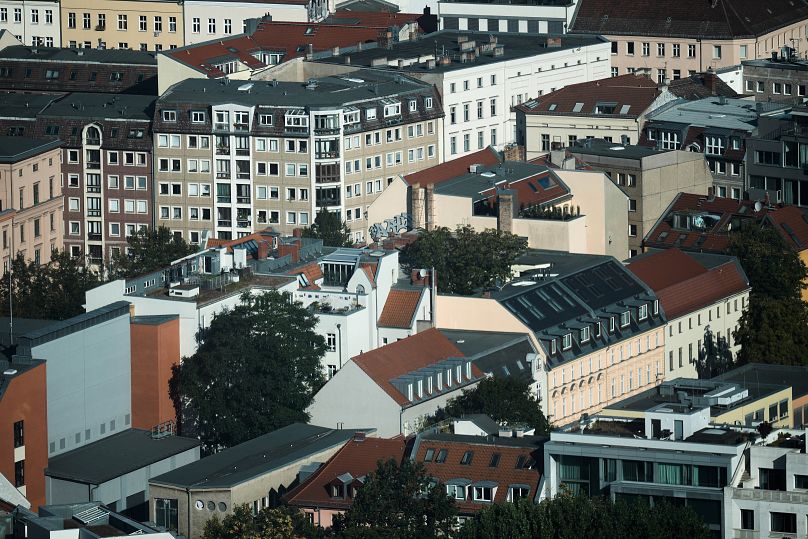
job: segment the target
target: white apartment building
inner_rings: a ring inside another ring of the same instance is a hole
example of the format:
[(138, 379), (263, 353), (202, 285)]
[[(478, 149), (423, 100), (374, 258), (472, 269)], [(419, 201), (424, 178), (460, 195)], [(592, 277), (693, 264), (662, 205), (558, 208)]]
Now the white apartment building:
[(440, 0), (438, 4), (439, 28), (443, 29), (536, 34), (561, 34), (566, 32), (575, 12), (576, 0), (553, 0), (538, 2), (527, 0), (496, 0), (492, 1), (458, 0)]
[(24, 45), (56, 47), (61, 46), (60, 3), (55, 0), (0, 0), (0, 31), (5, 30), (9, 32)]
[(349, 64), (404, 73), (434, 85), (442, 96), (444, 113), (443, 152), (446, 160), (454, 159), (490, 146), (498, 148), (516, 140), (516, 114), (511, 108), (536, 96), (557, 90), (567, 85), (610, 77), (610, 44), (601, 37), (572, 35), (554, 36), (444, 30), (430, 35), (427, 39), (397, 43), (385, 48), (373, 48), (322, 58), (316, 61), (331, 64)]

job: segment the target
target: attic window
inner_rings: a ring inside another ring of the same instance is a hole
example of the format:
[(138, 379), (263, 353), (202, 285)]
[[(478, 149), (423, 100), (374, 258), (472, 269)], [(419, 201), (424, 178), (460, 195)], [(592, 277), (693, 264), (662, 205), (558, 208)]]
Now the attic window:
[(653, 303), (653, 313), (654, 315), (658, 315), (659, 311), (659, 301), (657, 298)]
[(307, 27), (304, 33), (306, 35), (312, 35), (314, 32), (314, 27)]
[(614, 114), (616, 109), (617, 105), (616, 103), (610, 103), (600, 102), (595, 105), (594, 114)]
[(497, 467), (499, 463), (501, 454), (499, 453), (493, 453), (490, 460), (489, 465), (489, 467)]
[(555, 355), (557, 352), (557, 341), (554, 339), (553, 338), (550, 342), (550, 353), (551, 355)]
[(619, 113), (621, 115), (625, 115), (629, 112), (631, 105), (625, 104), (626, 105), (622, 105), (622, 106)]
[(435, 451), (433, 448), (428, 448), (425, 453), (424, 462), (430, 462), (433, 460)]
[(630, 322), (630, 311), (626, 311), (620, 314), (620, 324), (621, 328), (629, 326)]
[(615, 331), (615, 317), (613, 316), (609, 318), (609, 332), (612, 333)]
[(572, 337), (571, 333), (568, 333), (563, 336), (562, 341), (562, 350), (569, 350), (572, 346)]
[(584, 103), (578, 102), (576, 102), (572, 110), (572, 112), (577, 113), (581, 112), (582, 109), (584, 105)]
[(641, 320), (645, 320), (648, 316), (648, 306), (646, 305), (641, 305), (638, 310), (638, 319)]
[(435, 460), (436, 463), (443, 463), (446, 461), (447, 455), (447, 450), (445, 449), (440, 449), (438, 453), (437, 457)]
[(583, 343), (588, 342), (590, 339), (590, 329), (588, 326), (580, 329), (580, 342)]
[(473, 457), (473, 451), (465, 451), (463, 455), (460, 462), (461, 465), (471, 465)]
[(305, 51), (306, 47), (305, 45), (299, 45), (296, 50), (296, 52), (300, 53)]
[(552, 105), (551, 103), (548, 109), (550, 111), (555, 111), (557, 107), (557, 104), (553, 103)]

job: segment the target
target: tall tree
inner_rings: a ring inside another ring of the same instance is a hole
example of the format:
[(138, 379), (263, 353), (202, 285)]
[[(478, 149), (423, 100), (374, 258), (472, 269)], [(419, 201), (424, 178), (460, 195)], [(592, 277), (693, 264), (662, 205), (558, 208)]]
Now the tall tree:
[(704, 379), (708, 379), (726, 372), (730, 370), (734, 365), (734, 360), (727, 341), (725, 337), (716, 338), (708, 324), (705, 329), (702, 347), (698, 351), (698, 357), (695, 364), (698, 377)]
[(456, 511), (453, 500), (447, 496), (443, 485), (434, 483), (421, 464), (406, 459), (400, 464), (392, 459), (385, 462), (379, 462), (376, 471), (370, 473), (364, 485), (358, 490), (351, 508), (335, 524), (335, 530), (340, 537), (355, 539), (359, 538), (386, 537), (400, 539), (410, 539), (449, 538), (453, 535)]
[(324, 246), (341, 247), (345, 247), (353, 245), (351, 232), (347, 225), (341, 218), (340, 212), (332, 212), (322, 207), (311, 226), (303, 229), (303, 236), (308, 237), (322, 239)]
[(151, 227), (144, 228), (127, 238), (127, 250), (113, 257), (110, 265), (109, 272), (111, 278), (122, 278), (133, 277), (167, 267), (173, 261), (188, 255), (196, 251), (195, 247), (189, 244), (180, 236), (174, 236), (168, 228), (161, 226), (155, 229)]
[[(80, 260), (72, 257), (65, 251), (53, 251), (47, 264), (38, 264), (32, 261), (27, 261), (20, 252), (10, 263), (10, 275), (7, 271), (0, 281), (0, 314), (7, 317), (11, 309), (15, 317), (61, 320), (75, 316), (84, 312), (83, 306), (86, 291), (99, 285), (101, 281), (99, 273), (93, 269), (85, 267)], [(9, 305), (9, 284), (11, 288), (11, 305)]]
[(799, 298), (773, 298), (753, 293), (750, 297), (748, 307), (741, 317), (738, 329), (734, 334), (735, 341), (741, 345), (737, 358), (739, 363), (755, 362), (791, 365), (808, 365), (808, 306)]
[(197, 337), (199, 345), (196, 353), (174, 368), (170, 389), (181, 423), (182, 433), (199, 436), (206, 452), (216, 452), (295, 422), (307, 422), (309, 417), (305, 410), (310, 404), (314, 394), (325, 381), (320, 361), (327, 348), (324, 338), (314, 331), (317, 317), (286, 293), (272, 291), (254, 296), (245, 293), (236, 307), (215, 317), (208, 328), (201, 329)]
[(479, 413), (487, 415), (496, 421), (512, 424), (523, 424), (536, 429), (536, 434), (546, 434), (550, 431), (548, 423), (535, 396), (531, 393), (529, 385), (524, 379), (508, 376), (495, 376), (481, 380), (473, 389), (463, 391), (461, 395), (449, 401), (444, 409), (438, 411), (434, 419), (440, 420), (450, 417), (459, 417), (465, 414)]
[(508, 233), (492, 229), (476, 232), (471, 226), (460, 226), (453, 232), (444, 227), (422, 232), (418, 239), (405, 247), (402, 251), (402, 262), (408, 272), (413, 269), (436, 268), (438, 287), (442, 292), (469, 295), (482, 288), (506, 283), (511, 277), (511, 268), (517, 257), (527, 249), (527, 239)]
[(248, 505), (244, 504), (234, 508), (233, 513), (227, 515), (220, 521), (216, 515), (205, 523), (202, 539), (296, 539), (304, 537), (296, 532), (295, 517), (292, 513), (282, 508), (270, 509), (265, 509), (254, 515)]
[(731, 234), (729, 254), (737, 256), (748, 278), (754, 294), (776, 299), (791, 298), (799, 298), (805, 286), (804, 282), (808, 276), (808, 270), (794, 249), (790, 247), (779, 233), (771, 227), (752, 225), (747, 225)]

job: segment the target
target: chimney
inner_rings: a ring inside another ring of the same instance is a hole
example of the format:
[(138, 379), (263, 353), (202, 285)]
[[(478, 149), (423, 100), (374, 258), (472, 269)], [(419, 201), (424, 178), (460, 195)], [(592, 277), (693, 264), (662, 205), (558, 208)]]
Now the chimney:
[(346, 55), (344, 58), (344, 62), (346, 65), (350, 65), (351, 63), (351, 57), (350, 55)]
[(566, 158), (566, 149), (552, 149), (550, 153), (550, 160), (552, 164), (560, 168), (563, 168), (564, 162)]
[(416, 183), (410, 186), (411, 210), (413, 217), (413, 221), (412, 225), (414, 229), (419, 229), (424, 228), (424, 192), (419, 183)]
[(513, 232), (513, 195), (504, 193), (499, 195), (498, 200), (498, 230), (505, 232)]
[(303, 234), (303, 229), (299, 228), (295, 228), (292, 232), (292, 236), (296, 238), (302, 238)]
[(340, 52), (340, 47), (338, 46), (334, 46), (332, 49), (332, 53), (334, 56), (338, 56)]
[(525, 161), (525, 147), (515, 144), (509, 144), (504, 147), (503, 152), (503, 157), (505, 161)]
[(265, 241), (259, 241), (257, 245), (257, 260), (263, 260), (267, 259), (270, 251), (270, 246), (269, 242)]
[(704, 75), (704, 84), (709, 90), (711, 95), (716, 95), (717, 82), (718, 76), (711, 70), (713, 69), (708, 69)]
[(426, 186), (425, 207), (425, 222), (426, 230), (431, 231), (435, 229), (434, 214), (434, 184), (431, 183)]
[(278, 253), (279, 257), (283, 257), (287, 255), (291, 256), (291, 260), (294, 264), (299, 261), (299, 253), (300, 247), (298, 243), (283, 243), (278, 245)]

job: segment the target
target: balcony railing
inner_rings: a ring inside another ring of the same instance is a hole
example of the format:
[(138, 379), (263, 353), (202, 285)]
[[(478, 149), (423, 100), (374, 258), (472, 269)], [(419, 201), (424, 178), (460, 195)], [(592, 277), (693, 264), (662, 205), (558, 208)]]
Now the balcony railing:
[(214, 126), (214, 130), (219, 131), (228, 131), (230, 130), (229, 125), (228, 123), (215, 123)]
[(252, 199), (248, 196), (238, 196), (237, 199), (237, 203), (240, 204), (250, 204)]
[(102, 234), (98, 233), (88, 233), (88, 240), (93, 241), (101, 241), (102, 239)]
[(86, 145), (93, 146), (100, 146), (101, 143), (100, 138), (94, 137), (87, 137), (85, 143)]
[(247, 123), (234, 123), (233, 125), (234, 131), (241, 131), (239, 132), (249, 131), (249, 124)]
[(232, 225), (232, 221), (230, 220), (219, 220), (218, 219), (217, 224), (219, 227), (231, 227)]
[(96, 161), (88, 161), (85, 167), (89, 170), (100, 170), (101, 166), (100, 162)]
[(238, 156), (249, 156), (250, 150), (248, 149), (236, 149), (235, 154)]
[(240, 180), (250, 180), (251, 177), (250, 172), (237, 172), (236, 178)]
[(101, 187), (99, 186), (91, 185), (87, 185), (85, 190), (89, 193), (100, 193), (101, 191)]
[(100, 217), (101, 215), (101, 210), (87, 210), (87, 216), (90, 217)]
[(340, 197), (316, 197), (316, 204), (318, 207), (329, 206), (336, 206), (340, 205)]
[(230, 148), (228, 147), (218, 146), (216, 149), (216, 155), (230, 155)]
[(334, 151), (325, 151), (315, 152), (315, 159), (332, 159), (339, 158), (340, 154), (339, 149)]
[(216, 174), (216, 178), (219, 179), (229, 179), (232, 177), (231, 176), (230, 172), (217, 172)]
[(237, 227), (242, 228), (250, 228), (251, 226), (251, 220), (237, 220)]
[(218, 196), (217, 197), (217, 202), (220, 203), (231, 203), (231, 197), (229, 196), (220, 195)]
[(334, 135), (339, 134), (340, 130), (338, 127), (334, 128), (335, 127), (315, 127), (314, 130), (315, 135)]

